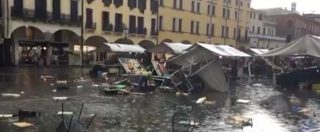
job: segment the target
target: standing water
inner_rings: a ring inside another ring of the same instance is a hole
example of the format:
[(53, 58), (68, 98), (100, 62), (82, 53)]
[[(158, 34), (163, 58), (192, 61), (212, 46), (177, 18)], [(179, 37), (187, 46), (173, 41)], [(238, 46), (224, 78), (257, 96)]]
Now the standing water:
[[(85, 103), (80, 121), (84, 124), (88, 124), (92, 114), (96, 114), (96, 117), (89, 129), (90, 132), (150, 132), (167, 132), (171, 131), (171, 117), (175, 111), (176, 105), (186, 105), (194, 107), (191, 114), (193, 120), (201, 123), (192, 130), (196, 132), (206, 132), (210, 131), (221, 132), (282, 132), (318, 130), (319, 106), (319, 95), (307, 90), (301, 90), (297, 91), (280, 89), (276, 89), (272, 80), (261, 80), (257, 81), (251, 80), (239, 81), (231, 86), (231, 92), (227, 93), (219, 93), (212, 91), (206, 91), (202, 93), (186, 96), (176, 96), (175, 94), (156, 92), (148, 93), (144, 96), (140, 95), (130, 95), (106, 96), (100, 91), (98, 87), (94, 86), (92, 81), (77, 81), (84, 73), (88, 73), (88, 69), (73, 68), (18, 68), (0, 68), (0, 93), (15, 93), (20, 94), (20, 97), (0, 97), (0, 114), (6, 114), (8, 113), (17, 114), (19, 110), (40, 112), (35, 118), (28, 118), (24, 121), (34, 124), (32, 127), (24, 128), (18, 128), (12, 124), (12, 119), (0, 119), (0, 132), (55, 132), (58, 125), (61, 121), (61, 116), (57, 116), (57, 112), (61, 110), (61, 104), (64, 103), (64, 111), (71, 111), (74, 115), (73, 119), (77, 121), (81, 104)], [(70, 82), (70, 90), (55, 91), (55, 84), (49, 80), (41, 81), (41, 75), (48, 75), (53, 76), (61, 80), (68, 80)], [(235, 117), (239, 117), (248, 119), (252, 119), (252, 124), (245, 126), (233, 124)], [(196, 104), (195, 101), (201, 97), (207, 97), (207, 100), (214, 101), (214, 104)], [(62, 97), (63, 95), (69, 99), (57, 101), (52, 97)], [(237, 102), (237, 99), (250, 100), (245, 103)], [(69, 120), (72, 116), (65, 115), (64, 119)]]

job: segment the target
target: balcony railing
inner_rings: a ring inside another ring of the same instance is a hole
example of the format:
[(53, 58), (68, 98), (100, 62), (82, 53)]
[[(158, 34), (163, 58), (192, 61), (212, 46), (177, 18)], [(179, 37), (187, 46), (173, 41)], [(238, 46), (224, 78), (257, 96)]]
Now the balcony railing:
[(96, 29), (96, 23), (94, 22), (86, 22), (85, 27), (87, 28), (85, 29), (94, 30)]
[(23, 19), (26, 20), (35, 20), (35, 11), (31, 9), (23, 9)]
[(105, 24), (107, 25), (103, 25), (103, 31), (112, 32), (113, 30), (113, 25), (111, 24)]

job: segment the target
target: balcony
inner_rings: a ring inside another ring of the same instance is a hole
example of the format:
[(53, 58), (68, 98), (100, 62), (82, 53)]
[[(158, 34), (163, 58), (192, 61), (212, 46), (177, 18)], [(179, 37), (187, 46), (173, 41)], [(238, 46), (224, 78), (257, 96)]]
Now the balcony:
[(112, 32), (113, 30), (113, 25), (111, 24), (107, 24), (103, 25), (103, 31), (106, 32)]
[(23, 9), (23, 19), (26, 20), (35, 20), (35, 11), (31, 9)]
[(96, 28), (96, 23), (94, 22), (86, 22), (85, 27), (87, 30), (88, 31), (94, 31)]

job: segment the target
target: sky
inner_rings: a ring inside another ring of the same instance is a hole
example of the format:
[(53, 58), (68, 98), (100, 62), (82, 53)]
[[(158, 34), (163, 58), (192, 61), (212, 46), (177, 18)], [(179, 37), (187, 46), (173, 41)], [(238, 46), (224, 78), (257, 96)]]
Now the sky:
[(252, 2), (251, 7), (255, 9), (260, 9), (271, 8), (278, 7), (287, 8), (289, 11), (291, 8), (291, 4), (292, 2), (296, 2), (297, 4), (297, 11), (301, 13), (316, 13), (320, 14), (320, 0), (252, 0)]

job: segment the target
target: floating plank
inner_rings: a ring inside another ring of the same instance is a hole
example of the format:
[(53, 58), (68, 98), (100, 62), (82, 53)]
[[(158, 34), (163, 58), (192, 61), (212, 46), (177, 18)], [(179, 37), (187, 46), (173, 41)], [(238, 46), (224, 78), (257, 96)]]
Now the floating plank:
[(21, 128), (29, 127), (33, 126), (33, 124), (25, 122), (16, 122), (12, 124), (14, 125)]
[(198, 104), (200, 104), (204, 102), (207, 98), (206, 97), (202, 97), (200, 98), (195, 102)]
[(13, 114), (0, 114), (0, 118), (9, 118), (13, 117)]
[(61, 101), (66, 100), (69, 98), (67, 97), (53, 97), (53, 100), (57, 101)]
[(15, 98), (22, 96), (20, 94), (10, 93), (2, 93), (1, 96), (4, 97), (17, 97)]
[(64, 111), (62, 114), (62, 111), (60, 111), (56, 114), (59, 115), (63, 115), (61, 114), (66, 115), (73, 115), (73, 112)]
[(238, 103), (247, 104), (251, 102), (250, 100), (240, 99), (239, 98), (236, 102)]

